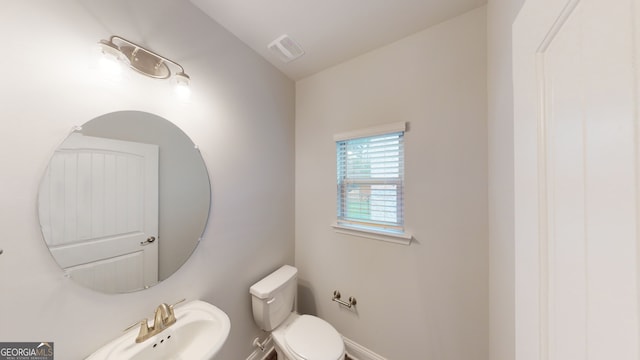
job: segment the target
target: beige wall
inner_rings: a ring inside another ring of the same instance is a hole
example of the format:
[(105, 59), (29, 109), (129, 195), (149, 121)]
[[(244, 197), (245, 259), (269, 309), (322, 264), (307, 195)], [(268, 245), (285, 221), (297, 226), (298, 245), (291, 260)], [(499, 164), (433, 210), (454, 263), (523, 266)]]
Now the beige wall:
[[(260, 333), (253, 322), (248, 291), (251, 284), (284, 263), (293, 263), (294, 249), (294, 84), (238, 40), (188, 3), (165, 0), (114, 1), (62, 0), (7, 0), (2, 3), (0, 30), (5, 35), (0, 63), (3, 73), (0, 90), (0, 156), (2, 167), (0, 222), (0, 286), (1, 341), (54, 341), (57, 359), (80, 359), (122, 333), (123, 328), (144, 317), (150, 317), (157, 304), (182, 299), (202, 299), (218, 305), (232, 320), (231, 335), (221, 354), (220, 359), (244, 359), (253, 351), (251, 340)], [(36, 207), (38, 184), (53, 151), (73, 127), (102, 114), (120, 110), (138, 110), (154, 113), (176, 123), (198, 144), (208, 167), (212, 183), (212, 213), (203, 240), (187, 263), (174, 275), (156, 287), (133, 294), (105, 295), (82, 288), (65, 277), (50, 255), (39, 232)], [(141, 43), (181, 63), (192, 78), (192, 97), (186, 102), (176, 98), (168, 82), (150, 79), (129, 71), (118, 81), (101, 71), (96, 42), (115, 33)]]
[(489, 171), (489, 201), (490, 295), (490, 360), (513, 360), (515, 356), (515, 309), (514, 216), (513, 109), (512, 68), (512, 24), (524, 0), (489, 0), (487, 10), (488, 38), (488, 115)]
[[(296, 265), (300, 271), (299, 310), (317, 314), (331, 323), (345, 336), (390, 359), (399, 360), (431, 359), (448, 360), (488, 360), (488, 236), (487, 211), (486, 12), (483, 7), (297, 82), (296, 87)], [(406, 228), (415, 235), (415, 242), (407, 246), (335, 233), (329, 226), (335, 219), (335, 146), (333, 134), (378, 124), (405, 121), (410, 124), (406, 137)], [(338, 289), (345, 297), (354, 296), (358, 299), (357, 312), (346, 311), (330, 300), (333, 289)]]

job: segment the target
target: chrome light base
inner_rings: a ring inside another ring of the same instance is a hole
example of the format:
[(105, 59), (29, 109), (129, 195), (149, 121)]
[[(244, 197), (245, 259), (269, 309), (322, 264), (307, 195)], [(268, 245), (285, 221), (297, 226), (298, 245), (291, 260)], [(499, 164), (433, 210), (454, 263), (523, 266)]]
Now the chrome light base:
[(188, 75), (184, 72), (184, 68), (179, 64), (150, 50), (143, 47), (119, 36), (113, 35), (107, 40), (101, 40), (99, 44), (103, 53), (106, 55), (115, 57), (119, 60), (124, 61), (134, 70), (146, 76), (157, 79), (167, 79), (171, 77), (172, 73), (169, 64), (179, 69), (175, 73), (176, 81), (182, 85), (188, 85), (190, 79)]
[(142, 74), (157, 79), (166, 79), (171, 76), (171, 72), (163, 59), (140, 48), (127, 45), (123, 45), (119, 47), (122, 53), (128, 60), (130, 67)]

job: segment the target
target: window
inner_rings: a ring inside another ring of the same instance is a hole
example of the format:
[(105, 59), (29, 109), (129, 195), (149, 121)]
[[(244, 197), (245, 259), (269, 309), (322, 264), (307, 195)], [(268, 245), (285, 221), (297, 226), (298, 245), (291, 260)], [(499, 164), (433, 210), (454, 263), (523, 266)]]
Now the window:
[(402, 128), (398, 131), (399, 124), (391, 124), (392, 132), (380, 133), (379, 129), (375, 135), (357, 137), (359, 132), (352, 137), (346, 134), (336, 136), (337, 156), (337, 225), (367, 230), (380, 231), (387, 233), (404, 233), (404, 123), (400, 123)]

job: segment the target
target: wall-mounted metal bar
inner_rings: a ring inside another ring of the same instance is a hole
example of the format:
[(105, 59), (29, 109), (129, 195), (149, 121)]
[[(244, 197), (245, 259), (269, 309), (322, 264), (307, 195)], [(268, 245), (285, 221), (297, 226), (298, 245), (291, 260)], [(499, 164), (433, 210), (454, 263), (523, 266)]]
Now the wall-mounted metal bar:
[(357, 304), (356, 298), (354, 297), (349, 297), (348, 302), (341, 300), (341, 295), (339, 291), (335, 290), (333, 294), (333, 296), (332, 301), (337, 302), (340, 304), (349, 308), (351, 308)]

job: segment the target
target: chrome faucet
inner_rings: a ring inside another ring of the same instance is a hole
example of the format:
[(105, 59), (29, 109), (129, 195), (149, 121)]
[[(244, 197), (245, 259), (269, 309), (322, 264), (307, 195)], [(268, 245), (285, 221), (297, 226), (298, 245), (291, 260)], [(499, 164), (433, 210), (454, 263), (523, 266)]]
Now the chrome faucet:
[(161, 332), (175, 323), (176, 319), (174, 311), (174, 306), (186, 300), (183, 299), (172, 305), (168, 305), (165, 303), (160, 304), (156, 309), (154, 315), (154, 322), (152, 326), (149, 326), (147, 317), (144, 319), (128, 327), (125, 331), (127, 331), (134, 327), (140, 325), (140, 329), (138, 335), (135, 340), (136, 343), (140, 343)]

